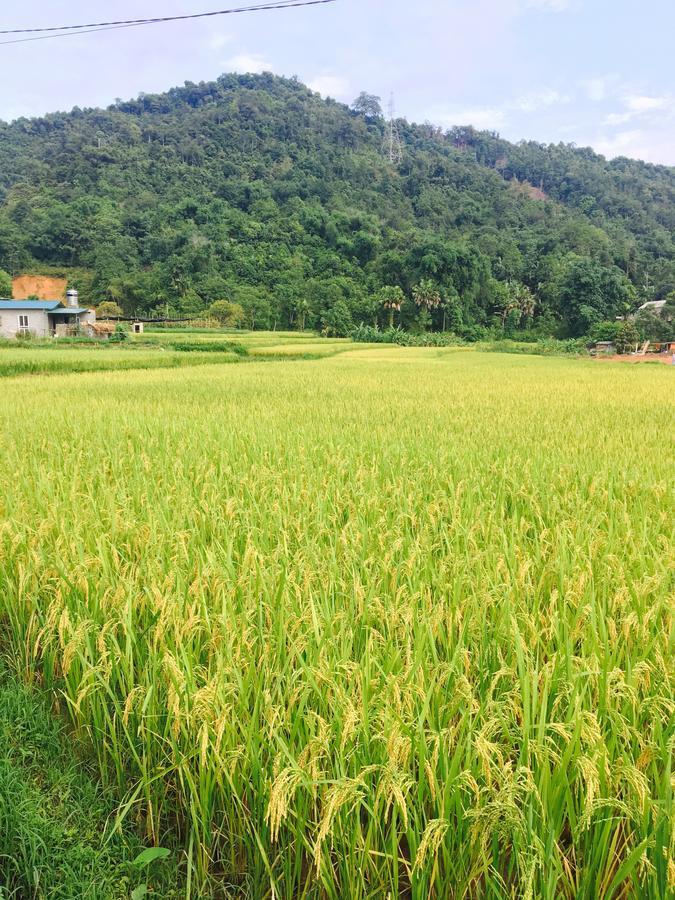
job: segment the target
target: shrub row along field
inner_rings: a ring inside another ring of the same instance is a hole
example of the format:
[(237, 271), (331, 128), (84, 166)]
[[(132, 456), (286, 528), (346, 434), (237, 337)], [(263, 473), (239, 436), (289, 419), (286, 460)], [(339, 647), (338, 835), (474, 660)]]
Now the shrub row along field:
[(0, 398), (1, 449), (0, 616), (15, 671), (60, 695), (77, 737), (89, 745), (104, 784), (125, 798), (121, 811), (152, 842), (185, 847), (198, 896), (309, 897), (662, 897), (675, 888), (672, 836), (673, 666), (673, 379), (670, 370), (515, 356), (381, 348), (308, 363), (278, 362), (160, 372), (84, 374), (71, 392), (55, 377), (7, 381)]

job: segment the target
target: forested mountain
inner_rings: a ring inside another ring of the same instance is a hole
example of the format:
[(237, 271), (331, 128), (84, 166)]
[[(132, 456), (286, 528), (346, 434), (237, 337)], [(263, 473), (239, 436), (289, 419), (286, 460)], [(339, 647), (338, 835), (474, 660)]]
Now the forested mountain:
[(213, 83), (193, 84), (100, 109), (80, 110), (0, 125), (0, 267), (11, 272), (71, 269), (85, 301), (117, 300), (129, 313), (158, 309), (193, 314), (222, 299), (239, 302), (254, 327), (305, 325), (343, 332), (352, 323), (388, 319), (381, 288), (400, 287), (407, 297), (399, 316), (409, 325), (419, 313), (411, 298), (420, 281), (436, 289), (441, 302), (424, 310), (428, 326), (465, 330), (507, 321), (544, 332), (581, 335), (593, 324), (675, 290), (675, 169), (622, 159), (609, 162), (588, 149), (524, 142), (514, 146), (491, 133), (398, 122), (404, 152), (401, 164), (392, 164), (382, 151), (386, 123), (370, 104), (350, 108), (319, 97), (296, 80), (265, 76), (225, 75)]

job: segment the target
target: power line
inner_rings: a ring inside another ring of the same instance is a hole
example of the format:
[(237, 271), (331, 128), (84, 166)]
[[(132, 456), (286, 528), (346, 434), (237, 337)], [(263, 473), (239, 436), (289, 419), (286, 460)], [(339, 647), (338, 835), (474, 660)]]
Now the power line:
[(292, 8), (325, 5), (337, 2), (337, 0), (277, 0), (277, 2), (260, 4), (201, 13), (133, 20), (124, 20), (95, 23), (22, 29), (0, 30), (0, 35), (27, 34), (37, 34), (37, 37), (19, 38), (0, 42), (0, 46), (90, 33), (159, 24), (260, 11), (281, 10)]
[(114, 26), (82, 30), (78, 31), (70, 31), (62, 33), (45, 35), (35, 37), (16, 39), (5, 41), (0, 41), (0, 46), (47, 40), (56, 38), (75, 37), (80, 35), (138, 27), (137, 25), (122, 25), (118, 26)]
[(196, 14), (186, 14), (175, 16), (153, 17), (131, 20), (118, 20), (71, 25), (55, 26), (35, 28), (11, 29), (0, 30), (0, 35), (37, 33), (99, 28), (115, 26), (126, 26), (150, 24), (218, 16), (228, 14), (274, 8), (284, 8), (288, 6), (313, 5), (320, 3), (336, 2), (333, 0), (292, 0), (277, 0), (277, 3), (264, 3), (238, 8), (212, 11)]

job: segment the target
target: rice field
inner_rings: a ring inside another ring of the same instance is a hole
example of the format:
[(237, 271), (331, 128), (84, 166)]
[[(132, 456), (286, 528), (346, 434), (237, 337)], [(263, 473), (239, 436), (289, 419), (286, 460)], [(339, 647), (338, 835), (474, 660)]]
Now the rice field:
[(675, 373), (668, 368), (467, 352), (360, 348), (327, 359), (10, 379), (0, 394), (0, 612), (4, 648), (16, 677), (52, 692), (78, 743), (87, 747), (102, 784), (120, 798), (120, 817), (149, 843), (169, 848), (184, 861), (187, 896), (274, 898), (658, 898), (675, 892), (673, 824), (675, 525)]
[(86, 345), (79, 347), (54, 347), (50, 346), (26, 348), (0, 347), (0, 378), (30, 375), (59, 375), (103, 371), (128, 371), (146, 369), (166, 369), (237, 362), (238, 356), (233, 353), (192, 352), (188, 354), (157, 348), (124, 349), (114, 346), (93, 347)]
[[(289, 357), (322, 358), (351, 350), (354, 346), (351, 340), (346, 338), (327, 338), (319, 337), (313, 332), (285, 332), (237, 331), (189, 332), (184, 335), (168, 330), (148, 330), (143, 336), (135, 339), (146, 343), (152, 341), (164, 346), (175, 343), (177, 339), (187, 339), (197, 347), (203, 346), (216, 341), (221, 341), (225, 337), (244, 347), (251, 357)], [(359, 345), (370, 347), (377, 347), (381, 345)]]
[(0, 343), (0, 378), (28, 375), (50, 375), (105, 371), (123, 371), (180, 368), (236, 362), (245, 357), (311, 359), (324, 358), (351, 350), (354, 345), (348, 339), (332, 339), (318, 338), (315, 334), (250, 332), (241, 333), (214, 331), (208, 333), (164, 332), (131, 337), (125, 344), (99, 343), (72, 344), (55, 342), (37, 342), (33, 345), (23, 346), (14, 341)]

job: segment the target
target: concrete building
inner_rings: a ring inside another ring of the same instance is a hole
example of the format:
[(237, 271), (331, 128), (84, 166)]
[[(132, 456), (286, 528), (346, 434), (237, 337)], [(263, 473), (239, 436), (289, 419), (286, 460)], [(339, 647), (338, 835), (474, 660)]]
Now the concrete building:
[(638, 314), (642, 312), (648, 311), (656, 314), (660, 314), (667, 302), (666, 298), (661, 300), (653, 301), (649, 301), (640, 306), (637, 312)]
[(43, 338), (54, 336), (58, 337), (78, 333), (85, 325), (95, 323), (96, 315), (94, 310), (80, 308), (78, 304), (78, 296), (76, 291), (69, 291), (67, 303), (65, 306), (59, 301), (15, 300), (0, 300), (0, 338), (14, 338), (29, 334), (34, 337)]

